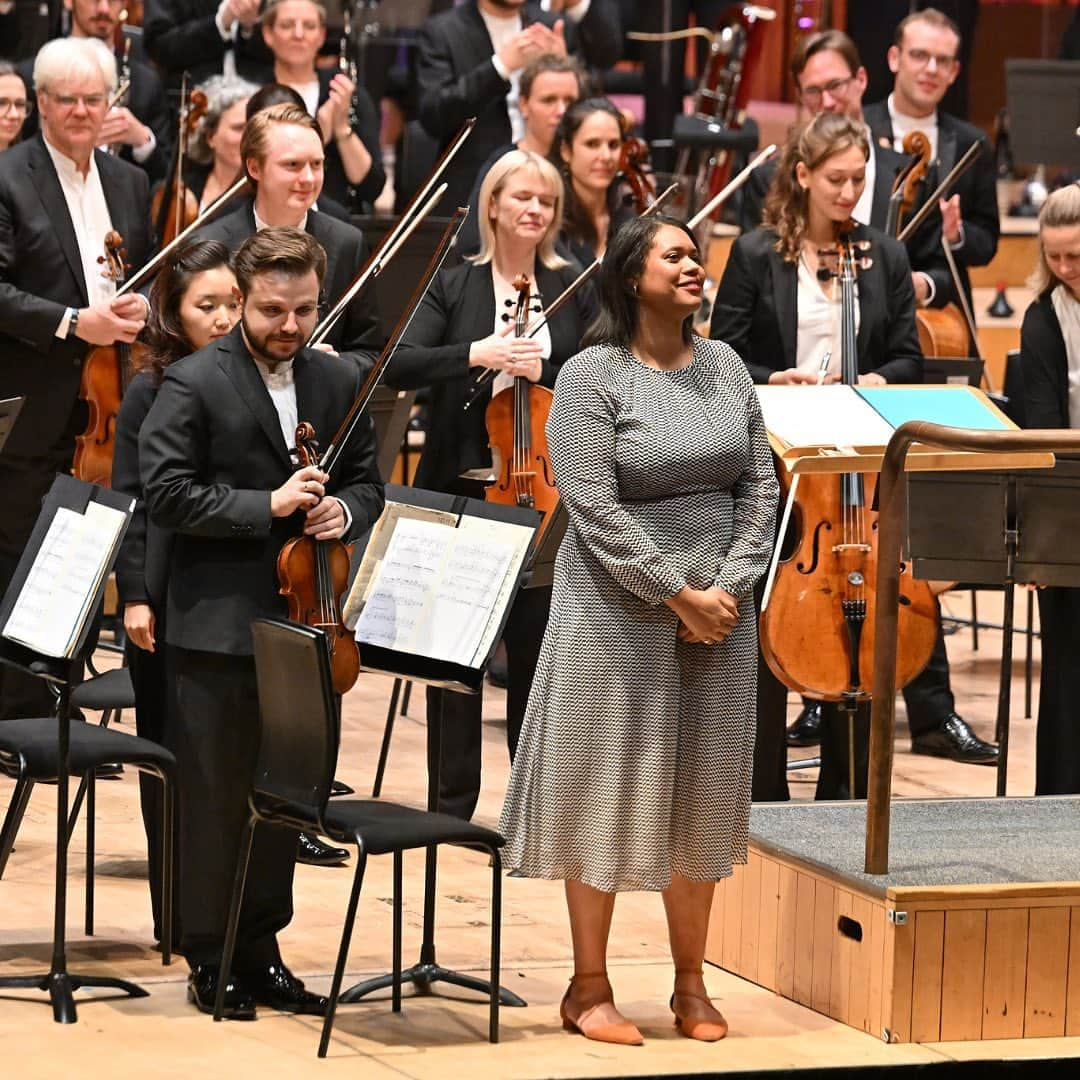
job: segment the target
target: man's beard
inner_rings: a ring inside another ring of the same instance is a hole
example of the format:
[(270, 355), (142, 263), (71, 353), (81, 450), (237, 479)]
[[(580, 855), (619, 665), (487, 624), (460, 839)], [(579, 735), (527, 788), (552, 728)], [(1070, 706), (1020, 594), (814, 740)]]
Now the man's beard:
[[(271, 339), (279, 338), (278, 334), (258, 336), (252, 332), (245, 319), (242, 318), (242, 326), (245, 342), (254, 357), (273, 367), (293, 359), (304, 345), (305, 340), (302, 334), (298, 334), (290, 344), (291, 351), (285, 354), (270, 351), (269, 347)], [(278, 340), (277, 345), (285, 344)]]

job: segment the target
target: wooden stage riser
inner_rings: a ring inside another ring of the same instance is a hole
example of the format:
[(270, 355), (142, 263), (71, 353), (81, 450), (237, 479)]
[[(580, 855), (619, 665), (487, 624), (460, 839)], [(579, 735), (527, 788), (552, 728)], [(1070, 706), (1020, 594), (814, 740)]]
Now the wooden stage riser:
[(893, 890), (888, 898), (866, 894), (797, 862), (750, 848), (749, 862), (717, 887), (705, 957), (712, 963), (834, 1019), (891, 1042), (928, 1042), (1080, 1035), (1080, 885), (1040, 886), (1025, 894), (1017, 887)]

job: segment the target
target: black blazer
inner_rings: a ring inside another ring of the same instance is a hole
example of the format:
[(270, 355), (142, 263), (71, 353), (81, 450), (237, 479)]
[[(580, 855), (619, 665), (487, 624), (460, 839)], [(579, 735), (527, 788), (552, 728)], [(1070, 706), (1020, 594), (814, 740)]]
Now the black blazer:
[[(151, 522), (175, 533), (168, 573), (166, 621), (168, 643), (189, 649), (236, 655), (252, 654), (250, 620), (263, 616), (284, 617), (287, 605), (279, 593), (275, 561), (284, 542), (301, 531), (303, 516), (271, 518), (270, 493), (286, 481), (293, 469), (274, 405), (236, 327), (232, 333), (169, 367), (137, 441), (142, 482)], [(298, 416), (310, 421), (324, 440), (337, 430), (359, 390), (361, 378), (355, 366), (316, 350), (302, 349), (294, 361)], [(371, 423), (360, 425), (331, 475), (328, 491), (346, 504), (353, 518), (348, 538), (357, 539), (379, 517), (384, 499)]]
[[(368, 256), (367, 244), (361, 231), (320, 211), (309, 211), (305, 230), (322, 245), (327, 255), (327, 265), (319, 300), (320, 319), (326, 315), (346, 291)], [(367, 288), (359, 294), (347, 308), (327, 339), (339, 354), (350, 357), (365, 373), (372, 365), (382, 344), (373, 288)], [(236, 209), (199, 230), (197, 239), (220, 240), (233, 252), (256, 231), (252, 200), (247, 198)]]
[[(890, 148), (872, 144), (871, 149), (875, 159), (874, 188), (872, 200), (870, 226), (884, 233), (888, 223), (889, 202), (894, 181), (907, 159)], [(928, 250), (921, 240), (918, 250), (913, 252), (911, 243), (906, 244), (912, 269), (926, 273), (934, 281), (934, 298), (931, 307), (942, 307), (954, 298), (952, 280), (944, 254), (939, 245), (936, 250)], [(761, 166), (752, 173), (743, 189), (743, 200), (740, 210), (740, 225), (743, 232), (748, 232), (761, 224), (764, 201), (776, 171), (776, 161), (770, 161)], [(921, 202), (912, 209), (917, 211)]]
[[(797, 266), (783, 260), (775, 249), (776, 233), (770, 229), (760, 228), (735, 240), (714, 304), (710, 336), (727, 342), (743, 359), (756, 383), (767, 383), (770, 372), (795, 367), (797, 340)], [(901, 243), (861, 224), (853, 233), (856, 240), (871, 240), (871, 267), (858, 273), (860, 320), (857, 342), (860, 373), (876, 372), (892, 383), (918, 383), (922, 381), (922, 358), (914, 316), (914, 294), (907, 255)]]
[(1026, 426), (1032, 428), (1070, 428), (1068, 400), (1068, 360), (1063, 333), (1052, 304), (1049, 292), (1028, 306), (1023, 320), (1021, 334), (1021, 365), (1023, 380)]
[[(955, 253), (962, 284), (969, 298), (971, 294), (967, 267), (986, 265), (992, 260), (997, 250), (1000, 228), (996, 188), (996, 166), (993, 152), (985, 135), (980, 129), (940, 110), (938, 116), (938, 160), (927, 175), (920, 201), (924, 200), (941, 181), (974, 142), (982, 144), (982, 153), (952, 189), (959, 195), (964, 228), (964, 243)], [(913, 264), (917, 265), (928, 255), (941, 251), (941, 214), (932, 213), (908, 244)], [(867, 106), (863, 115), (879, 145), (883, 139), (890, 148), (893, 144), (893, 133), (886, 100)]]
[[(495, 323), (494, 289), (490, 264), (482, 266), (465, 263), (440, 272), (421, 303), (405, 337), (391, 361), (386, 374), (386, 383), (399, 390), (431, 386), (428, 430), (415, 484), (439, 491), (458, 492), (460, 474), (469, 469), (486, 467), (491, 463), (484, 413), (490, 397), (490, 379), (475, 406), (464, 409), (481, 368), (468, 368), (470, 343), (492, 335)], [(552, 356), (545, 362), (540, 384), (553, 387), (559, 367), (581, 348), (583, 334), (598, 312), (596, 298), (591, 283), (576, 292), (572, 302), (558, 312), (548, 324), (552, 340)], [(545, 304), (553, 301), (580, 272), (580, 266), (575, 261), (556, 271), (537, 264), (536, 283)]]
[[(511, 141), (511, 125), (505, 101), (511, 84), (503, 80), (492, 64), (493, 47), (475, 0), (466, 0), (461, 5), (426, 20), (419, 39), (419, 120), (426, 131), (444, 148), (467, 118), (476, 116), (477, 124), (443, 179), (450, 185), (442, 207), (464, 205), (476, 172), (492, 150)], [(568, 49), (578, 52), (587, 66), (607, 69), (621, 57), (622, 37), (618, 9), (612, 0), (593, 0), (587, 13), (578, 25), (564, 19)], [(537, 0), (528, 0), (520, 13), (524, 26), (539, 20), (550, 26), (561, 16), (542, 11)]]
[(141, 602), (150, 604), (158, 615), (163, 615), (165, 607), (168, 565), (171, 556), (172, 534), (149, 521), (141, 483), (138, 446), (139, 431), (156, 397), (158, 386), (150, 372), (143, 371), (134, 377), (124, 393), (117, 421), (112, 472), (112, 489), (137, 499), (136, 506), (115, 563), (116, 582), (121, 605)]
[(238, 75), (258, 83), (260, 73), (272, 59), (257, 25), (250, 34), (237, 33), (234, 44), (227, 46), (216, 26), (215, 18), (219, 5), (218, 0), (146, 0), (144, 7), (143, 40), (147, 53), (163, 70), (167, 87), (171, 89), (179, 87), (182, 74), (187, 71), (190, 77), (189, 85), (198, 84), (211, 75), (221, 73), (227, 47), (234, 48)]
[[(156, 142), (154, 151), (141, 163), (135, 161), (131, 146), (124, 145), (117, 156), (145, 170), (152, 183), (161, 179), (168, 170), (174, 133), (165, 93), (158, 73), (148, 64), (131, 59), (131, 80), (127, 106), (135, 117), (153, 131)], [(36, 94), (36, 89), (33, 84), (33, 61), (29, 60), (17, 67), (25, 84)], [(38, 114), (35, 110), (25, 121), (22, 133), (24, 139), (39, 130)]]
[[(88, 305), (88, 295), (75, 234), (59, 180), (40, 134), (0, 154), (0, 396), (26, 395), (27, 401), (6, 445), (5, 453), (39, 456), (62, 443), (78, 395), (82, 363), (90, 346), (76, 338), (61, 340), (54, 335), (68, 307), (82, 308)], [(101, 152), (94, 153), (113, 227), (124, 237), (128, 261), (136, 268), (145, 262), (150, 250), (147, 176), (141, 170)]]

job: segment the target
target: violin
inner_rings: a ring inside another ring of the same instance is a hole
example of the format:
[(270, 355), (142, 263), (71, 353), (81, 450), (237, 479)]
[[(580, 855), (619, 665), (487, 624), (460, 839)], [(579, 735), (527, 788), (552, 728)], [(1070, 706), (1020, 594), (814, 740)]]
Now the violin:
[[(850, 474), (806, 474), (793, 476), (788, 499), (794, 531), (794, 551), (779, 561), (760, 618), (761, 651), (773, 673), (789, 687), (806, 696), (829, 701), (855, 702), (868, 699), (871, 693), (878, 558), (878, 513), (874, 509), (878, 475)], [(923, 670), (929, 658), (937, 632), (937, 609), (928, 583), (914, 580), (909, 565), (904, 565), (901, 572), (896, 675), (897, 688), (904, 686)], [(845, 385), (857, 384), (855, 271), (869, 267), (869, 241), (856, 243), (847, 238), (832, 252), (820, 253), (838, 260), (835, 272), (822, 266), (825, 274), (836, 278), (841, 294), (841, 373)]]
[(186, 93), (186, 76), (182, 90), (177, 139), (167, 178), (155, 192), (151, 201), (151, 217), (160, 246), (166, 246), (199, 216), (198, 201), (183, 179), (184, 165), (189, 139), (209, 106), (206, 94), (199, 90)]
[[(342, 622), (339, 599), (346, 591), (349, 576), (351, 547), (340, 540), (324, 540), (302, 535), (286, 542), (279, 553), (277, 563), (281, 594), (287, 598), (290, 620), (324, 630), (330, 650), (332, 683), (336, 693), (343, 694), (353, 686), (358, 678), (360, 665), (359, 653), (355, 638)], [(314, 428), (308, 422), (300, 422), (296, 431), (296, 447), (300, 467), (319, 464)]]
[[(546, 426), (554, 392), (516, 375), (511, 386), (493, 396), (486, 409), (485, 418), (495, 477), (494, 483), (485, 488), (485, 499), (499, 504), (520, 506), (541, 511), (543, 518), (538, 537), (550, 521), (559, 498), (550, 461), (546, 433)], [(528, 327), (531, 287), (528, 277), (522, 275), (513, 282), (517, 295), (514, 319), (515, 337), (525, 337)]]
[[(86, 482), (107, 487), (111, 486), (111, 474), (117, 416), (131, 368), (131, 345), (118, 342), (112, 345), (94, 347), (87, 354), (82, 369), (79, 396), (88, 405), (88, 424), (84, 433), (76, 437), (72, 472), (75, 477)], [(105, 236), (104, 254), (98, 257), (98, 262), (104, 264), (103, 276), (115, 282), (118, 288), (124, 283), (127, 269), (122, 237), (114, 229)]]
[[(925, 356), (956, 357), (969, 357), (968, 328), (963, 314), (954, 302), (939, 308), (917, 308), (915, 315), (920, 346)], [(918, 156), (914, 164), (899, 176), (891, 198), (887, 230), (891, 235), (899, 236), (904, 218), (910, 214), (916, 202), (918, 189), (928, 173), (932, 148), (929, 136), (918, 130), (907, 133), (902, 142), (905, 154)], [(961, 291), (957, 282), (958, 296)]]

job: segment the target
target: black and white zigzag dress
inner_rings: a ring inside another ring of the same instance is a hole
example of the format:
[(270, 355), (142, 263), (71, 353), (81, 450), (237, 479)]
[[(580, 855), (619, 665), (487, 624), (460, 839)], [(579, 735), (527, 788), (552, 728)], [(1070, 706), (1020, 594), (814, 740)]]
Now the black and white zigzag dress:
[[(504, 863), (522, 876), (578, 880), (605, 891), (665, 889), (674, 870), (693, 880), (717, 880), (730, 875), (733, 863), (745, 861), (754, 739), (757, 648), (752, 589), (771, 556), (777, 484), (756, 395), (745, 366), (728, 345), (695, 337), (692, 363), (677, 372), (650, 368), (622, 348), (598, 345), (572, 357), (560, 371), (547, 430), (555, 476), (571, 522), (557, 558), (551, 611), (499, 828), (508, 837)], [(677, 616), (662, 602), (686, 585), (700, 589), (716, 584), (740, 597), (740, 619), (734, 632), (719, 645), (683, 644), (676, 640)]]

